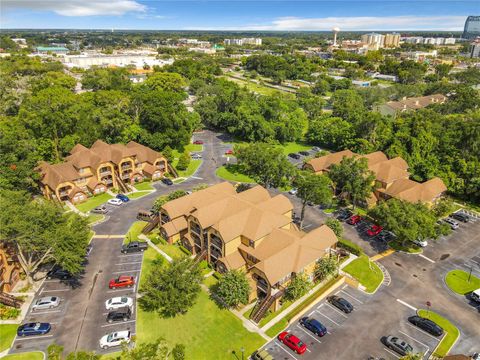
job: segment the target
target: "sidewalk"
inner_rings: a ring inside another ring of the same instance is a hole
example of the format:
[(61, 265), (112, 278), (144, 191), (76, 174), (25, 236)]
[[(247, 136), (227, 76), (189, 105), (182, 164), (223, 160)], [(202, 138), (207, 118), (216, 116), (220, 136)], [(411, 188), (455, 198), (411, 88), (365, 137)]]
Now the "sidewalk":
[(173, 260), (171, 257), (160, 249), (154, 244), (151, 241), (146, 235), (142, 234), (141, 233), (138, 237), (138, 238), (147, 242), (150, 247), (151, 247), (164, 257), (167, 261), (171, 263)]

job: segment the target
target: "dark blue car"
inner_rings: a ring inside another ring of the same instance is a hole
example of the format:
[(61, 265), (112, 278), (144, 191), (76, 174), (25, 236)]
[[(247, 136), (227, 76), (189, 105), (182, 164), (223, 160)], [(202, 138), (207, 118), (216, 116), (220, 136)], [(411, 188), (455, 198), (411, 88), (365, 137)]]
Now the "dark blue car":
[(116, 198), (122, 201), (123, 202), (127, 202), (131, 199), (127, 198), (129, 197), (123, 194), (118, 194), (117, 193)]
[(22, 336), (43, 335), (48, 333), (51, 329), (51, 325), (48, 323), (42, 323), (36, 322), (38, 323), (27, 323), (22, 325), (18, 327), (17, 332), (17, 336)]
[(300, 324), (309, 330), (313, 333), (321, 337), (327, 334), (327, 330), (325, 326), (315, 319), (306, 317), (304, 317), (300, 319)]

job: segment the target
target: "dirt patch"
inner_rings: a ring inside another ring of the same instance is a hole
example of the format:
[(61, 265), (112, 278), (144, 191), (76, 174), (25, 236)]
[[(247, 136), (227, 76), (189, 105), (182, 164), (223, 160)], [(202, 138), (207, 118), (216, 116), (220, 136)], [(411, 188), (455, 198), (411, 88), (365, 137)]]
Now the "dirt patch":
[(440, 256), (440, 260), (444, 260), (448, 258), (450, 255), (451, 254), (444, 254)]

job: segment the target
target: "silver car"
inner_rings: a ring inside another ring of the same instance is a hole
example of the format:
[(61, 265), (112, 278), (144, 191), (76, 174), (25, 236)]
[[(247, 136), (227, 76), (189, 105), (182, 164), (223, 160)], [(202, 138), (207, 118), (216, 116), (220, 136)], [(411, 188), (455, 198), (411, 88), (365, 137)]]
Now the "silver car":
[(39, 299), (35, 301), (32, 307), (32, 310), (38, 310), (51, 309), (59, 306), (60, 302), (60, 298), (55, 296), (50, 296), (52, 297), (44, 297)]
[(444, 221), (448, 224), (449, 224), (452, 230), (455, 230), (459, 228), (459, 224), (454, 219), (450, 218), (445, 218)]

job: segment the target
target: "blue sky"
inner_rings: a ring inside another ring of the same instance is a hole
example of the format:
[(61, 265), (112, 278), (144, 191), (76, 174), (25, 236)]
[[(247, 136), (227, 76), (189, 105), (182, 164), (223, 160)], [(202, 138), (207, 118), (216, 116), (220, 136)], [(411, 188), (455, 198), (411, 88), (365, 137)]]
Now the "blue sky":
[(100, 29), (205, 30), (290, 30), (294, 31), (309, 30), (329, 30), (333, 27), (337, 26), (344, 30), (462, 30), (467, 15), (480, 15), (480, 0), (453, 1), (441, 0), (432, 1), (426, 0), (408, 1), (386, 0), (381, 1), (343, 0), (325, 1), (321, 0), (299, 1), (278, 1), (274, 0), (260, 1), (253, 0), (233, 1), (210, 1), (116, 0), (0, 0), (1, 28), (55, 28)]

